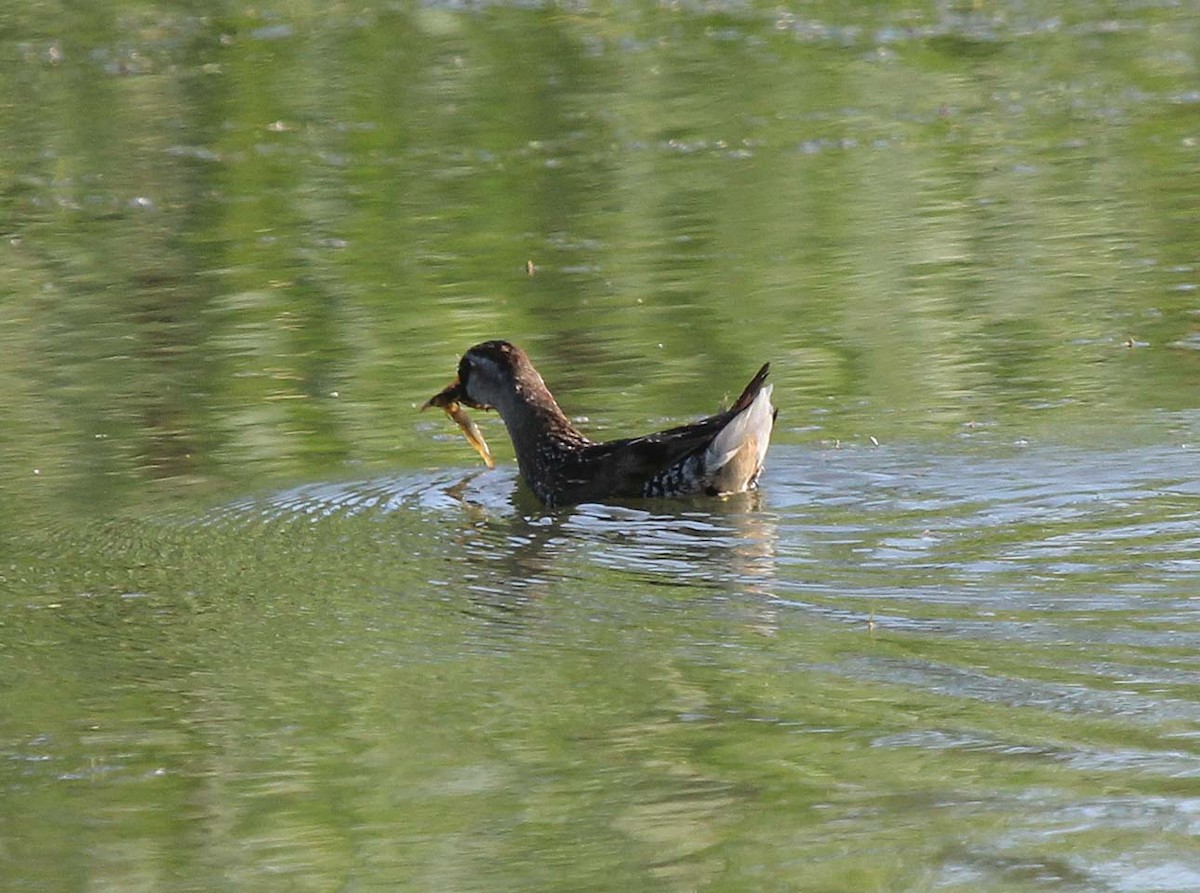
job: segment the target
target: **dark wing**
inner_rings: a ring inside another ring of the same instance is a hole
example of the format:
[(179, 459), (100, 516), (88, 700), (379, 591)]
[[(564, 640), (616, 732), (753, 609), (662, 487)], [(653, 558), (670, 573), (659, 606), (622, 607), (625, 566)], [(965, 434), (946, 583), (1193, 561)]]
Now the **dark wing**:
[(592, 493), (634, 497), (642, 495), (645, 483), (663, 470), (705, 449), (723, 427), (750, 405), (763, 387), (769, 371), (769, 364), (764, 364), (730, 408), (699, 421), (643, 436), (592, 444), (579, 451), (561, 471), (565, 490), (575, 492), (569, 501), (588, 501)]

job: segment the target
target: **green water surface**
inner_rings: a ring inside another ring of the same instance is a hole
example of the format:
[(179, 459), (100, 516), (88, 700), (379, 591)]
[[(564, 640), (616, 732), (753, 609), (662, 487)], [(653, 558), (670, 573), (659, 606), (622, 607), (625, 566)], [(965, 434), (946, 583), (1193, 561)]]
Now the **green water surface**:
[[(1193, 891), (1200, 888), (1200, 412), (1200, 14), (1186, 2), (808, 3), (178, 3), (17, 3), (0, 14), (0, 891), (235, 890)], [(502, 425), (479, 416), (500, 466), (487, 472), (445, 418), (417, 412), (473, 342), (499, 336), (524, 345), (572, 418), (597, 439), (641, 433), (713, 411), (769, 359), (780, 417), (761, 492), (736, 499), (541, 510), (519, 484)]]

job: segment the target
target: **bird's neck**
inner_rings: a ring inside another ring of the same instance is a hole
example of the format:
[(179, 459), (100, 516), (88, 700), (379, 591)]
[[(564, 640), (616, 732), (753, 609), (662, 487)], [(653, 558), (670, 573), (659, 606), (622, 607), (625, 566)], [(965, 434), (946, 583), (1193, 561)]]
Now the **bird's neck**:
[(536, 381), (524, 382), (507, 395), (505, 400), (496, 407), (504, 422), (514, 446), (520, 468), (527, 479), (539, 474), (539, 467), (548, 453), (560, 449), (571, 449), (587, 445), (591, 442), (572, 425), (540, 378)]

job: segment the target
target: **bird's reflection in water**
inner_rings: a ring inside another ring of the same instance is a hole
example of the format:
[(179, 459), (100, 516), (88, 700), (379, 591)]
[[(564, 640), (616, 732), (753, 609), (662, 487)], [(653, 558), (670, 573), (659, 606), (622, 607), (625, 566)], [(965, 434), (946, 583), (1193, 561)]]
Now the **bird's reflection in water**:
[[(720, 874), (723, 865), (709, 853), (730, 813), (749, 807), (746, 796), (721, 773), (694, 756), (686, 745), (703, 725), (719, 736), (727, 729), (718, 698), (695, 669), (710, 662), (722, 644), (696, 632), (716, 630), (730, 641), (776, 633), (776, 607), (773, 597), (779, 521), (759, 491), (726, 498), (578, 506), (548, 512), (516, 481), (503, 502), (497, 505), (490, 478), (487, 494), (470, 484), (455, 491), (464, 508), (454, 550), (468, 565), (459, 571), (469, 595), (467, 614), (484, 622), (475, 629), (474, 647), (534, 654), (550, 674), (587, 664), (597, 675), (587, 683), (600, 691), (620, 690), (618, 679), (634, 676), (654, 692), (652, 710), (620, 700), (603, 719), (594, 715), (580, 738), (587, 752), (601, 753), (654, 782), (635, 789), (615, 787), (608, 796), (612, 827), (658, 855), (646, 869), (663, 882), (697, 889)], [(602, 631), (579, 629), (579, 621), (601, 620)], [(599, 645), (603, 656), (580, 656)], [(640, 648), (638, 643), (655, 643), (665, 647)], [(614, 661), (613, 677), (604, 675)]]
[(470, 609), (498, 622), (519, 623), (532, 604), (563, 585), (600, 591), (611, 586), (677, 587), (724, 598), (739, 597), (754, 607), (754, 628), (768, 634), (774, 629), (771, 593), (775, 582), (778, 519), (767, 507), (761, 490), (720, 499), (640, 501), (616, 505), (587, 504), (556, 510), (544, 509), (522, 483), (514, 481), (505, 498), (496, 498), (496, 475), (488, 474), (484, 483), (475, 474), (443, 490), (460, 504), (463, 514), (453, 533), (455, 556), (468, 566), (458, 573), (471, 604)]
[(448, 531), (453, 559), (462, 565), (455, 575), (467, 600), (466, 613), (502, 628), (519, 628), (526, 622), (529, 608), (543, 597), (553, 582), (556, 524), (553, 516), (535, 514), (541, 507), (534, 497), (513, 481), (504, 484), (501, 473), (484, 473), (487, 480), (481, 483), (477, 480), (481, 475), (474, 472), (442, 490), (461, 507), (461, 515)]
[[(392, 518), (408, 532), (415, 520), (420, 522), (416, 551), (407, 554), (430, 564), (430, 583), (450, 589), (467, 601), (466, 611), (498, 624), (517, 627), (527, 622), (527, 611), (552, 592), (589, 594), (597, 598), (609, 591), (655, 593), (667, 587), (720, 598), (726, 605), (739, 597), (761, 618), (764, 632), (772, 627), (770, 613), (777, 569), (778, 516), (770, 510), (762, 490), (725, 497), (631, 502), (621, 505), (588, 504), (547, 511), (518, 478), (512, 467), (438, 479), (425, 476), (311, 484), (231, 504), (211, 516), (205, 523), (229, 522), (268, 532), (303, 521), (329, 527), (354, 518), (367, 526), (355, 528), (355, 542), (364, 543), (379, 534), (387, 542), (390, 534), (368, 522), (373, 518)], [(441, 560), (446, 572), (433, 570)]]

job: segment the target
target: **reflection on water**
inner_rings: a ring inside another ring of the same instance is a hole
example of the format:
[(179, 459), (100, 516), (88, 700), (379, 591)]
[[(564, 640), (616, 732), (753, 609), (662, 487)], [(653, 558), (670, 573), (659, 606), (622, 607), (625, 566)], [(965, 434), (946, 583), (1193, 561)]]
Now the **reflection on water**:
[[(975, 442), (936, 452), (904, 446), (774, 450), (761, 492), (730, 499), (544, 510), (530, 504), (511, 467), (490, 472), (411, 474), (305, 485), (227, 504), (196, 519), (174, 514), (73, 535), (79, 561), (52, 567), (22, 559), (7, 584), (9, 692), (5, 809), (26, 817), (49, 802), (115, 810), (111, 826), (137, 845), (107, 868), (78, 853), (77, 870), (113, 879), (163, 847), (188, 857), (190, 878), (211, 878), (209, 863), (255, 878), (269, 864), (288, 877), (334, 877), (349, 869), (341, 840), (388, 848), (354, 870), (379, 879), (456, 877), (458, 886), (536, 884), (549, 857), (558, 877), (605, 886), (657, 882), (684, 889), (743, 875), (731, 850), (779, 876), (858, 877), (969, 879), (975, 889), (1001, 889), (1034, 871), (1051, 887), (1085, 888), (1152, 874), (1164, 889), (1186, 889), (1200, 869), (1194, 861), (1197, 694), (1193, 593), (1200, 539), (1191, 520), (1200, 485), (1192, 449), (1078, 450)], [(139, 818), (125, 791), (212, 828), (213, 842), (195, 851)], [(870, 842), (868, 859), (848, 855), (847, 841)], [(38, 847), (22, 840), (17, 853), (37, 861)], [(40, 658), (47, 649), (62, 656), (51, 669)]]
[[(4, 230), (0, 245), (0, 875), (14, 890), (427, 889), (1195, 890), (1200, 887), (1196, 575), (1200, 572), (1196, 210), (1200, 203), (1194, 56), (1200, 20), (1187, 4), (728, 5), (358, 4), (175, 8), (119, 2), (27, 5), (0, 13)], [(708, 413), (769, 359), (782, 415), (761, 493), (722, 500), (542, 510), (518, 484), (498, 420), (480, 417), (501, 465), (482, 471), (443, 422), (417, 412), (472, 342), (504, 336), (526, 346), (569, 413), (600, 440), (665, 427)]]

